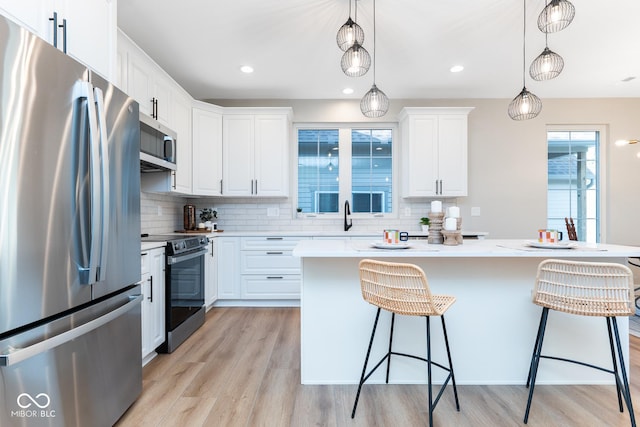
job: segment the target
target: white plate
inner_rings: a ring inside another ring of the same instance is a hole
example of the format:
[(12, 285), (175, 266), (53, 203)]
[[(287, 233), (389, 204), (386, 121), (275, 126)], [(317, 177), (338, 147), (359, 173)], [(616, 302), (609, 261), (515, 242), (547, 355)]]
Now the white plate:
[(556, 243), (552, 243), (540, 242), (533, 240), (524, 241), (526, 245), (537, 248), (550, 249), (569, 249), (574, 248), (578, 245), (574, 242), (567, 242), (561, 241)]
[(397, 244), (391, 244), (383, 242), (373, 242), (372, 245), (373, 247), (381, 249), (406, 249), (411, 247), (411, 245), (410, 244), (406, 242), (402, 242)]

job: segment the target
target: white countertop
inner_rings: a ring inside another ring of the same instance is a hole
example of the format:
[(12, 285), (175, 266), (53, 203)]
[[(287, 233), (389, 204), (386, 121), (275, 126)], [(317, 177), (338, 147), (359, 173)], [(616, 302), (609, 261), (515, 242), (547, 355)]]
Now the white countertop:
[[(258, 237), (263, 236), (304, 237), (334, 237), (338, 238), (347, 237), (370, 237), (374, 238), (382, 235), (382, 229), (379, 231), (346, 231), (309, 230), (287, 231), (224, 231), (212, 233), (202, 232), (209, 237), (250, 237), (254, 236)], [(483, 238), (488, 235), (488, 232), (476, 231), (470, 231), (462, 230), (463, 237)], [(413, 237), (428, 237), (428, 232), (424, 232), (420, 230), (409, 230), (409, 235)]]
[(640, 257), (640, 247), (604, 244), (593, 245), (582, 242), (576, 242), (576, 247), (569, 249), (541, 249), (528, 246), (525, 239), (501, 240), (486, 239), (476, 240), (465, 240), (462, 245), (454, 246), (447, 246), (440, 244), (429, 244), (424, 240), (415, 240), (409, 241), (410, 247), (406, 249), (379, 249), (373, 247), (371, 242), (343, 239), (334, 240), (307, 240), (299, 242), (293, 251), (293, 256), (304, 258), (315, 258), (319, 257), (336, 258), (378, 257), (393, 258), (430, 257), (520, 257), (601, 258), (630, 257)]

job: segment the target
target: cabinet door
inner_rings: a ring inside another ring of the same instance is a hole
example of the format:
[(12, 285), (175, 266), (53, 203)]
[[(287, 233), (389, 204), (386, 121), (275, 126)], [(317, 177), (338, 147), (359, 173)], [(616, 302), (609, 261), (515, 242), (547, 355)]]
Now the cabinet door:
[(241, 280), (242, 296), (243, 299), (300, 299), (301, 280), (300, 275), (288, 275), (243, 275)]
[[(59, 18), (66, 19), (66, 31), (67, 53), (88, 66), (109, 80), (115, 79), (116, 46), (117, 42), (116, 5), (115, 0), (55, 0), (55, 8), (58, 12)], [(57, 48), (63, 48), (60, 41)], [(61, 30), (59, 37), (63, 35)]]
[(254, 140), (254, 120), (252, 115), (232, 115), (223, 117), (223, 196), (249, 196), (254, 194)]
[(289, 123), (286, 115), (256, 115), (255, 120), (255, 195), (264, 197), (288, 195), (288, 181)]
[(152, 344), (154, 332), (153, 329), (153, 308), (150, 297), (151, 293), (151, 288), (152, 278), (151, 273), (144, 273), (141, 277), (141, 290), (143, 298), (141, 305), (141, 324), (142, 346), (142, 357), (143, 359), (155, 349)]
[(222, 169), (222, 114), (216, 113), (198, 108), (194, 108), (192, 112), (193, 116), (193, 194), (201, 196), (216, 196), (221, 195)]
[(128, 52), (128, 94), (134, 98), (139, 104), (139, 111), (150, 116), (152, 115), (152, 72), (147, 60), (141, 53), (132, 50)]
[(180, 102), (180, 99), (173, 100), (172, 83), (158, 72), (153, 74), (153, 78), (151, 84), (151, 97), (156, 99), (156, 106), (155, 110), (156, 118), (159, 122), (167, 126), (171, 129), (177, 130), (178, 122), (177, 124), (175, 119), (181, 120), (179, 117), (173, 117), (171, 113), (175, 113), (175, 108), (173, 111), (174, 102)]
[(156, 249), (150, 252), (151, 272), (152, 277), (151, 288), (151, 293), (149, 296), (152, 307), (152, 320), (153, 324), (151, 328), (151, 337), (152, 351), (165, 341), (165, 275), (164, 273), (165, 259), (164, 249)]
[(175, 191), (184, 194), (192, 194), (192, 124), (191, 115), (192, 111), (190, 99), (175, 94), (172, 98), (173, 109), (172, 116), (173, 121), (170, 127), (177, 133), (177, 152), (176, 156), (177, 168), (175, 172)]
[[(81, 1), (65, 0), (0, 0), (0, 8), (10, 17), (33, 33), (52, 44), (57, 40), (57, 47), (62, 51), (64, 44), (64, 31), (62, 26), (66, 19), (66, 42), (68, 54), (94, 70), (109, 80), (115, 79), (116, 49), (117, 26), (116, 21), (116, 2), (112, 0), (85, 0)], [(53, 17), (57, 13), (58, 27), (54, 28)]]
[(205, 307), (210, 308), (217, 299), (217, 280), (216, 265), (217, 261), (216, 250), (216, 244), (214, 240), (212, 240), (209, 245), (209, 251), (205, 258)]
[(452, 115), (450, 116), (440, 116), (438, 120), (438, 138), (439, 144), (438, 155), (439, 163), (438, 167), (439, 173), (439, 180), (441, 180), (441, 195), (450, 197), (467, 196), (467, 117), (459, 115)]
[(49, 18), (53, 18), (53, 9), (54, 5), (52, 0), (0, 0), (0, 9), (4, 15), (10, 18), (15, 22), (19, 24), (48, 42), (52, 43), (53, 31), (53, 22), (49, 21)]
[(236, 299), (240, 298), (240, 276), (239, 253), (239, 238), (229, 237), (217, 237), (216, 242), (217, 264), (216, 262), (218, 281), (218, 299)]
[(404, 195), (411, 197), (429, 197), (437, 195), (438, 166), (438, 117), (434, 115), (421, 115), (417, 116), (411, 116), (402, 123), (403, 153), (404, 164), (403, 169)]

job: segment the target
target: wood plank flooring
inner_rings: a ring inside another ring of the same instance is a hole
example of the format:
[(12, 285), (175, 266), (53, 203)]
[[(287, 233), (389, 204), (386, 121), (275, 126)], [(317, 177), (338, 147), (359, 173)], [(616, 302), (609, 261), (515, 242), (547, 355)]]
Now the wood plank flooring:
[[(298, 308), (215, 308), (207, 314), (207, 323), (172, 354), (158, 356), (143, 369), (143, 393), (118, 423), (117, 427), (140, 426), (270, 426), (428, 426), (428, 415), (425, 405), (427, 397), (426, 387), (418, 385), (365, 385), (354, 421), (350, 417), (356, 385), (304, 386), (300, 384), (300, 345), (299, 341), (300, 315)], [(629, 426), (629, 413), (619, 413), (614, 386), (537, 386), (528, 426), (606, 427)], [(524, 386), (458, 386), (461, 412), (456, 413), (451, 390), (446, 390), (434, 414), (434, 424), (443, 427), (515, 426), (521, 425), (528, 393)], [(636, 419), (640, 421), (640, 338), (631, 336), (631, 373)]]

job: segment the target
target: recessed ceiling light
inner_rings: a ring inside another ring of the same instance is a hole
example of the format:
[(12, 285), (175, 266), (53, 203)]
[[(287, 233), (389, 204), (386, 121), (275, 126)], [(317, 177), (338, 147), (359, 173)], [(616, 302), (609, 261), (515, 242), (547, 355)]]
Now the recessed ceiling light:
[(351, 88), (347, 88), (343, 89), (342, 93), (346, 95), (349, 95), (354, 93), (354, 90)]
[(247, 73), (248, 74), (253, 72), (254, 71), (253, 67), (246, 65), (245, 65), (240, 68), (240, 69), (243, 73)]
[(464, 70), (464, 66), (460, 65), (455, 65), (450, 68), (450, 72), (455, 73), (456, 73), (460, 72)]

